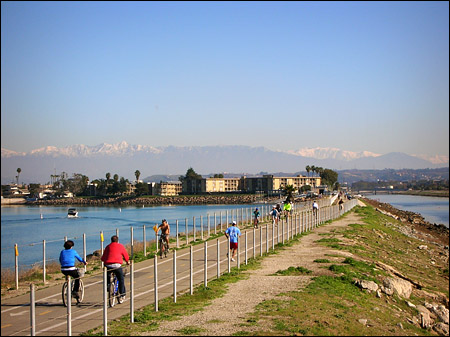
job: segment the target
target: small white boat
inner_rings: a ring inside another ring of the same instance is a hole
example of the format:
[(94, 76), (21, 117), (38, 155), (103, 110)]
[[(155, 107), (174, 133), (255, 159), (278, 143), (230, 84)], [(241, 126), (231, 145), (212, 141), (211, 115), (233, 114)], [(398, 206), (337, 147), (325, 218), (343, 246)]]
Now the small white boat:
[(68, 215), (66, 215), (70, 218), (73, 218), (78, 217), (78, 211), (74, 208), (69, 208), (68, 211)]

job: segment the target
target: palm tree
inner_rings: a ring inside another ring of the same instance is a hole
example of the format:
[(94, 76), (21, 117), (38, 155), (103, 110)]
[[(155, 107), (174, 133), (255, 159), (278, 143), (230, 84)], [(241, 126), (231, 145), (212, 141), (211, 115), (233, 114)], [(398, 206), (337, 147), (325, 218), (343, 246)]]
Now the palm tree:
[(293, 195), (292, 195), (295, 190), (295, 189), (293, 185), (286, 185), (284, 188), (284, 190), (287, 196), (286, 201), (286, 202), (290, 202), (293, 198)]
[(313, 177), (315, 172), (316, 172), (316, 168), (313, 164), (311, 167), (311, 171), (313, 172)]
[(17, 180), (17, 186), (19, 181), (19, 176), (21, 172), (21, 168), (17, 168), (17, 171), (18, 175), (16, 176)]
[(141, 171), (137, 170), (135, 171), (136, 181), (139, 182), (139, 178), (141, 173), (139, 172)]
[(322, 167), (318, 167), (317, 166), (316, 171), (319, 175), (320, 177), (321, 175), (322, 174), (324, 169)]
[(309, 173), (311, 169), (311, 168), (308, 164), (305, 168), (308, 174), (308, 178), (309, 177)]
[(108, 184), (111, 176), (111, 173), (107, 172), (109, 173), (106, 173), (107, 184)]
[(114, 174), (113, 178), (115, 182), (118, 182), (119, 181), (119, 177), (118, 174)]

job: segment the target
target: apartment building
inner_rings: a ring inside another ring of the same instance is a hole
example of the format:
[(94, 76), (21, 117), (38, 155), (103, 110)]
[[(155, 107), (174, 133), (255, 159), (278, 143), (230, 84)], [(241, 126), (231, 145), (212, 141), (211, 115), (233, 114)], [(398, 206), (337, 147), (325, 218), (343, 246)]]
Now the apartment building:
[(310, 177), (299, 175), (292, 177), (278, 177), (271, 175), (264, 175), (260, 177), (248, 177), (244, 176), (240, 178), (211, 178), (191, 179), (184, 181), (182, 189), (183, 193), (192, 194), (203, 193), (226, 192), (240, 192), (253, 193), (260, 192), (271, 193), (279, 191), (288, 185), (292, 185), (296, 189), (309, 184), (313, 190), (317, 188), (321, 185), (321, 177)]
[(212, 193), (215, 192), (241, 192), (242, 188), (242, 178), (206, 178), (202, 180), (202, 192)]
[(174, 196), (179, 195), (182, 191), (182, 183), (178, 181), (173, 181), (171, 182), (161, 182), (156, 184), (157, 186), (158, 194), (162, 196)]

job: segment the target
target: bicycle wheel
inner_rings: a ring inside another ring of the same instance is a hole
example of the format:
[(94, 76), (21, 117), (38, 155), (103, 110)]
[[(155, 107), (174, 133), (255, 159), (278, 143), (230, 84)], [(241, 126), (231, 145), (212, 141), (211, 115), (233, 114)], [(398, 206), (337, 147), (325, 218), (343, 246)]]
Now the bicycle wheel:
[(113, 307), (115, 305), (116, 297), (116, 290), (118, 286), (116, 277), (115, 277), (110, 281), (109, 288), (109, 303), (110, 307)]
[(77, 304), (82, 302), (84, 297), (84, 284), (82, 280), (80, 278), (79, 283), (79, 297), (77, 301)]
[(67, 307), (67, 281), (65, 282), (64, 283), (62, 287), (62, 301), (64, 306)]

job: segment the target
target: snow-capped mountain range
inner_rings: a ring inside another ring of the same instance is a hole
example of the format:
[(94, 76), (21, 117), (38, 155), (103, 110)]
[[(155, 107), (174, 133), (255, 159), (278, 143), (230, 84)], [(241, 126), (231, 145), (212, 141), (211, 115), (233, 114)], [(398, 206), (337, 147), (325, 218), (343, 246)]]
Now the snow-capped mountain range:
[(118, 174), (132, 180), (137, 169), (145, 176), (156, 174), (183, 174), (189, 167), (193, 167), (200, 174), (227, 172), (246, 172), (250, 173), (267, 172), (298, 172), (304, 170), (306, 165), (313, 165), (337, 170), (350, 169), (382, 169), (387, 168), (398, 169), (407, 168), (414, 169), (448, 167), (448, 156), (438, 156), (427, 159), (402, 153), (378, 154), (366, 151), (358, 152), (347, 151), (334, 148), (305, 148), (287, 151), (273, 151), (263, 147), (235, 146), (195, 146), (177, 147), (173, 146), (159, 147), (144, 145), (132, 145), (124, 141), (116, 144), (103, 143), (95, 146), (91, 146), (79, 144), (60, 148), (49, 146), (33, 150), (27, 153), (17, 152), (2, 148), (1, 153), (2, 160), (1, 171), (2, 184), (14, 182), (17, 168), (21, 168), (20, 178), (27, 182), (45, 182), (49, 180), (50, 175), (63, 172), (84, 174), (93, 179), (104, 178), (105, 173)]
[[(49, 146), (36, 149), (27, 153), (23, 152), (17, 152), (1, 148), (1, 157), (6, 158), (14, 156), (39, 155), (52, 156), (54, 157), (59, 156), (76, 157), (100, 155), (109, 155), (113, 156), (126, 155), (131, 155), (137, 153), (152, 153), (156, 154), (164, 152), (166, 147), (156, 147), (145, 145), (133, 145), (129, 144), (125, 141), (115, 144), (104, 143), (94, 146), (90, 146), (81, 144), (58, 148), (54, 146)], [(348, 161), (360, 158), (373, 157), (378, 157), (382, 155), (368, 151), (355, 152), (329, 147), (317, 147), (315, 148), (302, 148), (297, 150), (277, 151), (283, 152), (297, 156), (319, 159), (335, 159)], [(433, 156), (416, 154), (411, 156), (428, 161), (434, 164), (444, 164), (449, 162), (449, 157), (437, 155)], [(195, 147), (185, 147), (191, 149)]]

